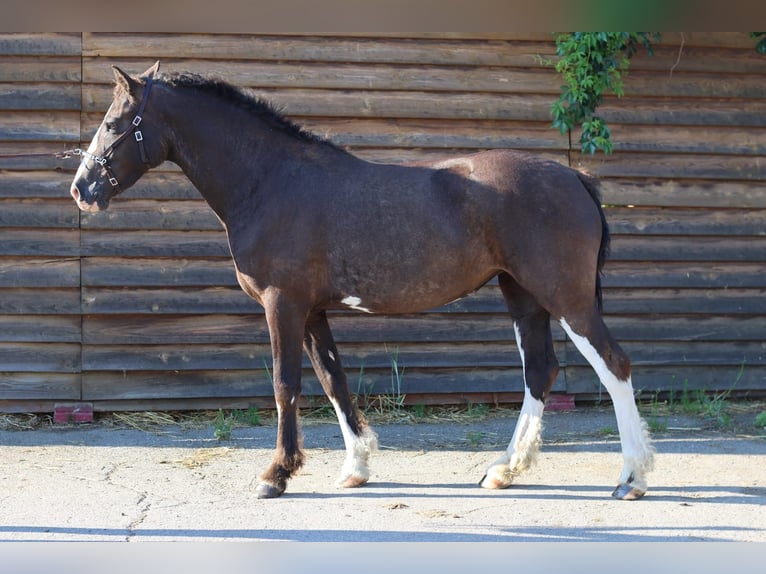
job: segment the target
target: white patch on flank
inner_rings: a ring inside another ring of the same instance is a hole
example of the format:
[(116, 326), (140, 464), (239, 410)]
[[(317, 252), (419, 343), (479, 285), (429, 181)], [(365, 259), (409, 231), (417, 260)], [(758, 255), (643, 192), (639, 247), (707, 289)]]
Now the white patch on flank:
[(620, 483), (627, 483), (633, 477), (632, 484), (641, 489), (646, 490), (645, 475), (652, 469), (654, 451), (650, 442), (647, 425), (640, 416), (637, 409), (631, 380), (621, 381), (609, 370), (605, 362), (588, 339), (575, 333), (563, 317), (560, 324), (580, 352), (592, 366), (611, 397), (617, 421), (625, 467), (620, 478)]
[(338, 483), (343, 483), (347, 478), (354, 477), (360, 479), (364, 482), (369, 478), (369, 469), (368, 464), (370, 455), (377, 446), (377, 438), (374, 432), (368, 429), (362, 436), (357, 436), (353, 431), (348, 423), (346, 416), (338, 403), (334, 398), (329, 398), (335, 410), (344, 441), (347, 454), (346, 459), (343, 465), (340, 478)]
[(361, 305), (362, 302), (360, 298), (353, 296), (348, 296), (342, 299), (341, 303), (353, 309), (361, 311), (368, 313), (373, 313), (369, 309), (362, 306)]

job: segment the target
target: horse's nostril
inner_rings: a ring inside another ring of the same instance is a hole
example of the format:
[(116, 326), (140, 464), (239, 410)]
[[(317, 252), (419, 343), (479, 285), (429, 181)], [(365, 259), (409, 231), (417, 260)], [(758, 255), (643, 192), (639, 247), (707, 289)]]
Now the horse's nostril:
[(81, 196), (79, 190), (76, 185), (72, 185), (70, 192), (75, 201), (79, 201)]

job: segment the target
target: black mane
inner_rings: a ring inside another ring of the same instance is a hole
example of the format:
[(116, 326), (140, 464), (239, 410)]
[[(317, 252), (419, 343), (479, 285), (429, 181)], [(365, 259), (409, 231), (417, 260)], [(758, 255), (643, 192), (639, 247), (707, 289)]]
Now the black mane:
[(316, 143), (335, 144), (307, 130), (285, 117), (282, 112), (271, 103), (252, 94), (221, 79), (206, 77), (191, 73), (162, 73), (155, 79), (172, 87), (189, 88), (219, 98), (253, 114), (261, 120), (276, 128), (297, 138), (302, 141)]

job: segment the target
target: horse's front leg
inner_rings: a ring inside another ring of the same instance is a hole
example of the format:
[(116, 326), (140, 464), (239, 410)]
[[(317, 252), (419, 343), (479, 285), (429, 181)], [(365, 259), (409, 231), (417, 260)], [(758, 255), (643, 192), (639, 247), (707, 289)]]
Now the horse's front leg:
[(287, 482), (303, 463), (302, 442), (299, 429), (298, 406), (301, 390), (301, 365), (303, 336), (307, 314), (299, 305), (280, 294), (264, 298), (264, 304), (269, 329), (273, 359), (273, 383), (278, 419), (276, 448), (271, 465), (260, 477), (255, 489), (258, 498), (274, 498), (279, 496), (285, 491)]
[(338, 482), (340, 487), (359, 487), (369, 480), (369, 469), (368, 464), (370, 456), (377, 446), (377, 436), (368, 426), (364, 417), (357, 407), (350, 395), (345, 374), (325, 313), (321, 312), (310, 317), (307, 322), (304, 342), (304, 346), (319, 379), (336, 412), (346, 448), (346, 458)]

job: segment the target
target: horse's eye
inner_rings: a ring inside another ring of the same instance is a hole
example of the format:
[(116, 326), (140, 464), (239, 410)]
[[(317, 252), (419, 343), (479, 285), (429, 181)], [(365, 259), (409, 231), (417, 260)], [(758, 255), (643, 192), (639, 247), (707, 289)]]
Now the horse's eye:
[(107, 122), (105, 125), (107, 131), (111, 133), (115, 133), (116, 131), (116, 124), (113, 122)]

